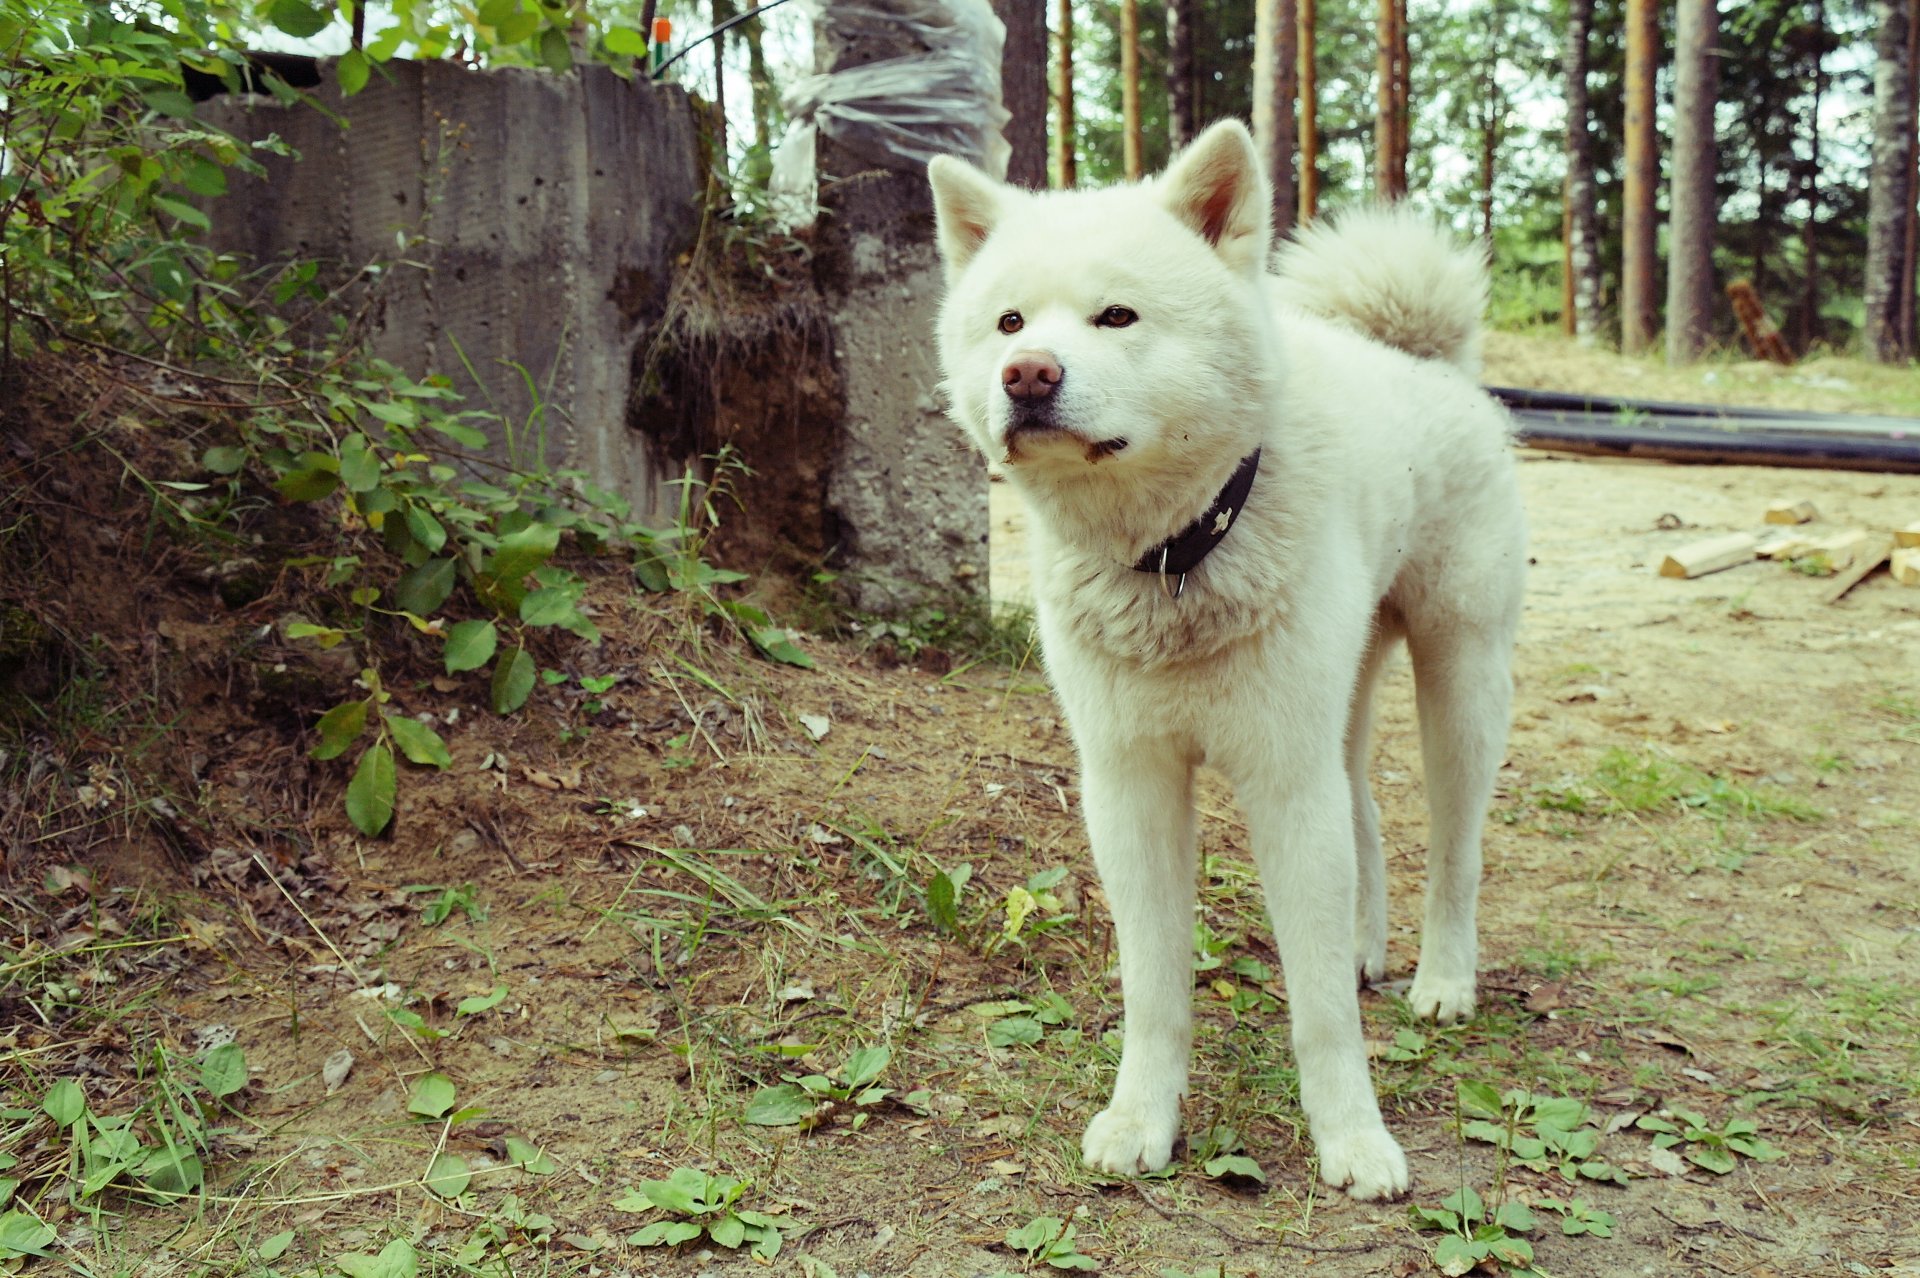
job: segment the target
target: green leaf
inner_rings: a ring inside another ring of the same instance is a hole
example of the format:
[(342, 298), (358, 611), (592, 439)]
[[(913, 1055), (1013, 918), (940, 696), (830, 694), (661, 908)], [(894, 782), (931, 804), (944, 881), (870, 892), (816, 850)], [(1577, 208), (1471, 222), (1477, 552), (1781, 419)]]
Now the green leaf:
[(1267, 1178), (1257, 1162), (1250, 1157), (1235, 1154), (1216, 1157), (1207, 1161), (1204, 1165), (1205, 1175), (1215, 1179), (1234, 1177), (1251, 1180), (1263, 1184), (1267, 1183)]
[(1453, 1235), (1442, 1239), (1436, 1247), (1433, 1256), (1434, 1263), (1442, 1273), (1457, 1278), (1471, 1272), (1486, 1255), (1485, 1245), (1468, 1240), (1457, 1235)]
[(456, 578), (456, 564), (452, 558), (431, 559), (401, 576), (395, 584), (392, 600), (398, 609), (423, 617), (428, 617), (438, 610), (452, 592)]
[(346, 810), (352, 824), (366, 836), (376, 836), (387, 827), (392, 818), (397, 790), (397, 776), (392, 750), (383, 742), (377, 742), (363, 753), (346, 793)]
[(1048, 1248), (1062, 1237), (1066, 1225), (1062, 1219), (1050, 1216), (1040, 1216), (1029, 1222), (1026, 1226), (1008, 1229), (1004, 1236), (1004, 1243), (1009, 1247), (1026, 1253), (1031, 1256)]
[(603, 34), (604, 45), (608, 52), (620, 56), (639, 57), (647, 51), (647, 42), (637, 30), (621, 26), (609, 26)]
[(521, 530), (501, 537), (498, 550), (485, 562), (485, 572), (496, 581), (504, 585), (519, 586), (525, 577), (549, 560), (558, 548), (559, 530), (551, 525), (534, 523)]
[(322, 8), (306, 3), (302, 0), (274, 0), (268, 10), (268, 20), (282, 32), (298, 39), (310, 38), (326, 28), (332, 20), (333, 8), (330, 4)]
[(744, 1121), (750, 1124), (766, 1126), (785, 1126), (799, 1123), (813, 1115), (819, 1104), (805, 1089), (791, 1083), (784, 1083), (761, 1089), (750, 1102), (744, 1114)]
[(277, 1259), (288, 1250), (295, 1237), (295, 1230), (287, 1229), (264, 1240), (254, 1251), (258, 1259), (269, 1261)]
[(1692, 1145), (1685, 1151), (1688, 1159), (1698, 1166), (1717, 1175), (1723, 1175), (1732, 1171), (1736, 1165), (1736, 1158), (1730, 1150), (1716, 1146), (1704, 1145)]
[(363, 51), (349, 48), (340, 58), (336, 68), (337, 77), (343, 96), (353, 96), (364, 88), (370, 78), (370, 63)]
[(204, 469), (215, 474), (230, 475), (240, 472), (245, 466), (248, 456), (247, 451), (243, 448), (231, 446), (215, 446), (207, 449), (202, 453), (201, 462)]
[(1030, 1046), (1039, 1043), (1044, 1036), (1044, 1028), (1040, 1021), (1030, 1016), (1012, 1016), (995, 1022), (987, 1028), (987, 1039), (990, 1045), (996, 1047)]
[(42, 1101), (42, 1110), (58, 1125), (64, 1127), (74, 1125), (86, 1112), (86, 1103), (84, 1093), (77, 1082), (69, 1079), (61, 1079), (51, 1085)]
[(417, 1078), (411, 1088), (407, 1109), (410, 1114), (429, 1119), (438, 1119), (444, 1116), (452, 1109), (456, 1096), (456, 1087), (447, 1076), (434, 1070)]
[(152, 202), (155, 206), (181, 223), (203, 232), (210, 229), (210, 221), (205, 213), (190, 204), (164, 196), (155, 195)]
[(549, 1175), (555, 1171), (555, 1164), (545, 1151), (537, 1148), (529, 1142), (519, 1137), (510, 1136), (504, 1141), (509, 1162), (528, 1174), (539, 1175)]
[(10, 1210), (0, 1217), (0, 1260), (8, 1260), (26, 1256), (48, 1257), (52, 1254), (46, 1249), (56, 1238), (55, 1231), (27, 1213), (17, 1210)]
[(730, 1249), (737, 1249), (746, 1239), (746, 1224), (735, 1215), (730, 1214), (711, 1223), (707, 1228), (708, 1236), (716, 1243)]
[(337, 472), (331, 469), (316, 467), (304, 467), (287, 472), (274, 482), (274, 488), (286, 499), (297, 502), (308, 502), (320, 500), (335, 491), (340, 482)]
[(1471, 1223), (1479, 1222), (1485, 1219), (1485, 1208), (1483, 1200), (1470, 1186), (1465, 1186), (1442, 1200), (1442, 1206), (1458, 1213), (1464, 1221)]
[(338, 757), (363, 733), (368, 717), (368, 701), (356, 700), (336, 706), (324, 713), (315, 725), (322, 740), (310, 751), (310, 757), (323, 760)]
[(1415, 1205), (1409, 1205), (1409, 1218), (1416, 1228), (1438, 1230), (1450, 1233), (1458, 1233), (1462, 1223), (1457, 1213), (1441, 1208), (1432, 1208)]
[(702, 1237), (703, 1230), (700, 1225), (686, 1221), (661, 1221), (646, 1226), (629, 1237), (629, 1243), (637, 1247), (672, 1246)]
[(1525, 1204), (1515, 1201), (1509, 1201), (1501, 1205), (1494, 1214), (1493, 1223), (1503, 1228), (1516, 1233), (1524, 1233), (1532, 1230), (1536, 1223), (1534, 1215)]
[(498, 1006), (508, 994), (510, 988), (505, 984), (497, 984), (489, 994), (471, 996), (462, 1000), (456, 1007), (456, 1016), (466, 1016), (475, 1015)]
[(236, 1043), (230, 1042), (210, 1050), (200, 1065), (200, 1084), (214, 1097), (223, 1098), (242, 1090), (248, 1082), (248, 1071), (243, 1049)]
[(468, 620), (455, 623), (448, 631), (444, 653), (445, 668), (449, 674), (477, 669), (492, 658), (497, 647), (498, 633), (492, 620)]
[(446, 543), (447, 535), (445, 528), (431, 512), (422, 506), (414, 505), (407, 509), (406, 520), (409, 531), (429, 552), (438, 553)]
[(442, 1151), (434, 1156), (423, 1182), (429, 1191), (442, 1198), (455, 1199), (465, 1192), (471, 1182), (471, 1173), (465, 1161), (457, 1155)]
[(339, 450), (339, 473), (343, 484), (353, 493), (366, 493), (379, 486), (382, 475), (382, 468), (378, 455), (363, 435), (354, 432), (342, 440)]
[(890, 1050), (884, 1046), (870, 1046), (852, 1052), (842, 1072), (842, 1078), (849, 1090), (858, 1089), (873, 1081), (884, 1071), (890, 1060)]
[(492, 704), (496, 714), (507, 715), (517, 710), (525, 703), (535, 684), (536, 670), (534, 662), (522, 646), (509, 655), (503, 654), (496, 663), (491, 690)]
[(1531, 1244), (1525, 1239), (1504, 1237), (1488, 1240), (1486, 1244), (1487, 1254), (1511, 1268), (1520, 1268), (1532, 1265), (1533, 1251)]
[(572, 70), (573, 60), (566, 33), (558, 27), (549, 26), (541, 34), (538, 47), (541, 60), (551, 70), (557, 73), (564, 73)]
[(575, 591), (562, 587), (537, 589), (527, 594), (522, 601), (519, 611), (520, 620), (531, 625), (562, 625), (577, 615)]
[(748, 628), (747, 636), (755, 648), (764, 656), (771, 660), (801, 668), (814, 669), (816, 664), (811, 656), (799, 648), (793, 641), (789, 631), (776, 627)]
[(1499, 1092), (1492, 1085), (1478, 1081), (1463, 1081), (1458, 1084), (1456, 1091), (1458, 1102), (1462, 1111), (1480, 1118), (1500, 1119), (1503, 1111)]
[(387, 729), (405, 757), (413, 763), (445, 770), (451, 766), (451, 757), (443, 740), (432, 728), (417, 720), (403, 715), (389, 714), (384, 717)]
[(385, 1247), (377, 1257), (353, 1254), (336, 1257), (331, 1262), (349, 1278), (416, 1278), (418, 1271), (418, 1257), (412, 1245), (403, 1239), (396, 1239)]
[(204, 1183), (204, 1168), (199, 1158), (184, 1148), (162, 1148), (151, 1149), (134, 1174), (148, 1187), (163, 1194), (187, 1194), (198, 1190)]

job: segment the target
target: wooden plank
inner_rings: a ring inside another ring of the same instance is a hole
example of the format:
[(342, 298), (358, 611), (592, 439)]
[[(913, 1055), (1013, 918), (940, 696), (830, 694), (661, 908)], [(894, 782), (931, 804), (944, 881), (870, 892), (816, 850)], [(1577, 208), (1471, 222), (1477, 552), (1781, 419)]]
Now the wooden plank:
[(1867, 534), (1866, 539), (1855, 548), (1850, 566), (1837, 578), (1825, 597), (1825, 603), (1834, 604), (1888, 559), (1893, 547), (1892, 537), (1882, 534)]
[(1890, 573), (1897, 582), (1904, 586), (1920, 586), (1920, 543), (1912, 546), (1895, 549), (1889, 559)]
[(1743, 533), (1732, 533), (1691, 543), (1669, 552), (1658, 567), (1659, 576), (1689, 579), (1749, 562), (1756, 556), (1758, 543), (1756, 537)]
[(1770, 503), (1765, 513), (1765, 522), (1769, 524), (1794, 525), (1809, 523), (1817, 518), (1817, 510), (1810, 500), (1781, 499)]

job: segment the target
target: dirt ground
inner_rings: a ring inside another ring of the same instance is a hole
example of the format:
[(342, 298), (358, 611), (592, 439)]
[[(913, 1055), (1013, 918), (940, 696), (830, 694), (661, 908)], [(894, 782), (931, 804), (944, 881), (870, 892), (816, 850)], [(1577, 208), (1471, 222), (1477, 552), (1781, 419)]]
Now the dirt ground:
[[(203, 1195), (181, 1210), (120, 1201), (104, 1216), (40, 1200), (61, 1238), (52, 1264), (92, 1273), (334, 1273), (403, 1239), (425, 1273), (920, 1275), (955, 1278), (1093, 1267), (1112, 1276), (1431, 1273), (1439, 1233), (1415, 1229), (1406, 1203), (1356, 1204), (1318, 1187), (1302, 1136), (1281, 985), (1229, 795), (1205, 787), (1196, 1066), (1186, 1154), (1164, 1178), (1092, 1177), (1077, 1161), (1079, 1130), (1105, 1099), (1121, 1025), (1105, 909), (1085, 856), (1071, 746), (1034, 663), (1016, 671), (933, 652), (905, 665), (860, 643), (805, 642), (818, 670), (774, 668), (714, 647), (676, 661), (610, 588), (595, 596), (608, 641), (571, 673), (619, 676), (602, 709), (543, 687), (532, 715), (504, 722), (483, 711), (484, 688), (399, 694), (438, 715), (454, 768), (407, 777), (393, 833), (365, 841), (336, 812), (344, 771), (312, 764), (265, 772), (243, 726), (201, 744), (212, 794), (255, 818), (259, 840), (154, 869), (155, 849), (128, 845), (84, 883), (45, 882), (71, 920), (69, 978), (120, 983), (127, 1007), (97, 1029), (82, 1076), (97, 1113), (132, 1102), (145, 1053), (235, 1037), (251, 1069)], [(1487, 839), (1481, 1013), (1460, 1028), (1414, 1026), (1401, 997), (1415, 953), (1424, 833), (1417, 738), (1405, 665), (1384, 680), (1375, 768), (1392, 873), (1391, 981), (1361, 998), (1382, 1104), (1413, 1165), (1412, 1205), (1431, 1209), (1461, 1188), (1533, 1207), (1537, 1271), (1580, 1276), (1920, 1274), (1920, 851), (1920, 594), (1878, 574), (1829, 604), (1830, 579), (1765, 562), (1683, 582), (1654, 575), (1662, 552), (1695, 536), (1759, 527), (1768, 500), (1808, 496), (1827, 526), (1896, 527), (1920, 517), (1920, 478), (1555, 459), (1520, 455), (1535, 561), (1518, 659), (1516, 724)], [(634, 1246), (635, 1231), (667, 1217), (631, 1194), (679, 1167), (749, 1182), (737, 1205), (775, 1220), (783, 1246), (768, 1263), (704, 1237), (672, 1248)], [(1458, 1086), (1576, 1098), (1613, 1183), (1463, 1136)], [(879, 1088), (820, 1106), (809, 1128), (750, 1123), (755, 1095), (790, 1074), (837, 1077), (856, 1048), (887, 1047)], [(1701, 1169), (1636, 1124), (1674, 1109), (1697, 1112), (1716, 1133), (1744, 1119), (1779, 1157), (1735, 1153), (1724, 1175)], [(34, 1107), (60, 1029), (26, 1018), (3, 1029), (15, 1107)], [(1612, 1218), (1611, 1234), (1566, 1232), (1554, 1203), (1577, 1199)], [(434, 1194), (422, 1181), (450, 1153), (473, 1175), (464, 1193)], [(433, 1119), (408, 1110), (435, 1072), (458, 1099)], [(1209, 1174), (1210, 1155), (1240, 1151), (1265, 1180)], [(29, 1168), (51, 1159), (43, 1133), (13, 1150)], [(543, 1150), (552, 1167), (528, 1171), (510, 1136)], [(289, 830), (282, 809), (310, 801), (312, 824)]]

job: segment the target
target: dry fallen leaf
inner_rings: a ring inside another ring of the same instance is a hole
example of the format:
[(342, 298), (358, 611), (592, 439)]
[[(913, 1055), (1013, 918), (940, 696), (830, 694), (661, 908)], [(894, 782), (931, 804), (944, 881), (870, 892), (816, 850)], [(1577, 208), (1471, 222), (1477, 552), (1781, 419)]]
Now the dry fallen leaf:
[(828, 716), (801, 713), (797, 717), (802, 727), (811, 739), (817, 742), (823, 739), (831, 729), (831, 722)]

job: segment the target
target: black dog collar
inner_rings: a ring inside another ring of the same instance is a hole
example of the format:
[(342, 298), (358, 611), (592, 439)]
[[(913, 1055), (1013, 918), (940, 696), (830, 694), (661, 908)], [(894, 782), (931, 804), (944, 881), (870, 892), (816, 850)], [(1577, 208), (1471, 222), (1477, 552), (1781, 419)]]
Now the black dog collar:
[(1134, 566), (1134, 570), (1159, 575), (1171, 598), (1178, 599), (1184, 589), (1185, 576), (1208, 555), (1226, 534), (1240, 514), (1257, 473), (1261, 450), (1257, 448), (1245, 458), (1205, 512), (1180, 532), (1148, 550)]

